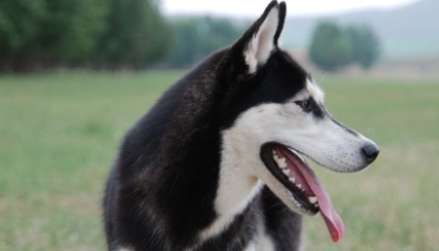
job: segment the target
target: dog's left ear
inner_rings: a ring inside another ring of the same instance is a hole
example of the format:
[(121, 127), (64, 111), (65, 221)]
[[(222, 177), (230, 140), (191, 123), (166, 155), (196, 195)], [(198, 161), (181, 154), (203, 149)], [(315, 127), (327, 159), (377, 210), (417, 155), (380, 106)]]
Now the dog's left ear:
[(278, 41), (284, 25), (286, 14), (286, 6), (285, 2), (278, 3), (277, 1), (272, 1), (266, 8), (262, 15), (244, 34), (235, 44), (232, 48), (234, 55), (242, 58), (247, 66), (248, 70), (248, 73), (255, 73), (258, 67), (265, 64), (274, 50), (278, 48)]

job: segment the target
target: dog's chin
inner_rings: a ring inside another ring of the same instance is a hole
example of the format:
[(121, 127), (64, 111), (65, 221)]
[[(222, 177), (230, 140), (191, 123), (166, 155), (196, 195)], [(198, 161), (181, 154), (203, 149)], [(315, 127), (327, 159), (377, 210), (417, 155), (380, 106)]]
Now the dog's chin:
[(266, 184), (289, 208), (297, 213), (304, 215), (314, 215), (319, 212), (319, 207), (317, 198), (312, 189), (312, 184), (308, 184), (307, 180), (303, 173), (305, 169), (310, 169), (299, 153), (288, 147), (279, 143), (271, 142), (263, 145), (260, 150), (260, 156), (266, 167), (270, 173), (281, 186), (275, 186), (279, 189), (274, 189), (270, 184)]

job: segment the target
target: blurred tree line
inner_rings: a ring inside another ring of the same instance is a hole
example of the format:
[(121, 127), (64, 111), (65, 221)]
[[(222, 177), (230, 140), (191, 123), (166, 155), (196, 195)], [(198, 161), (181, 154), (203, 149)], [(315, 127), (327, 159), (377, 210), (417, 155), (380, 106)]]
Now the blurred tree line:
[(231, 44), (235, 40), (237, 40), (241, 31), (237, 26), (235, 26), (229, 21), (225, 19), (206, 17), (188, 17), (184, 18), (178, 18), (173, 20), (173, 26), (175, 39), (176, 43), (171, 50), (168, 57), (165, 61), (169, 66), (176, 67), (187, 66), (198, 61), (207, 55), (220, 48)]
[[(213, 51), (230, 44), (239, 37), (241, 29), (225, 19), (204, 17), (182, 17), (166, 20), (160, 13), (159, 0), (0, 0), (0, 70), (26, 71), (54, 67), (88, 67), (98, 69), (142, 69), (154, 65), (160, 65), (164, 67), (183, 67), (193, 64)], [(377, 36), (368, 27), (360, 26), (341, 27), (332, 22), (323, 22), (316, 27), (310, 48), (310, 59), (323, 70), (334, 71), (355, 62), (365, 68), (371, 67), (379, 57), (379, 42)]]
[(326, 21), (318, 24), (312, 37), (309, 52), (309, 54), (311, 61), (323, 70), (330, 71), (336, 71), (346, 66), (353, 64), (358, 64), (364, 69), (368, 69), (376, 63), (380, 55), (380, 46), (379, 39), (372, 29), (366, 26), (360, 25), (353, 25), (345, 27), (342, 27), (333, 22)]
[(166, 21), (159, 12), (159, 0), (0, 0), (0, 70), (25, 71), (59, 66), (66, 67), (86, 67), (114, 69), (121, 68), (141, 69), (160, 62), (167, 66), (182, 66), (190, 64), (209, 53), (213, 50), (225, 45), (236, 37), (237, 29), (225, 20), (206, 18), (184, 18), (176, 19), (171, 22)]

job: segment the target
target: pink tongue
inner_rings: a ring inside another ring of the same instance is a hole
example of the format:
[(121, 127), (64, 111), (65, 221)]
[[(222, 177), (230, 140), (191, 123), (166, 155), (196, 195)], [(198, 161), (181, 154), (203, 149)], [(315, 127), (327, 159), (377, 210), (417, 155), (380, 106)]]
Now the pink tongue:
[(338, 242), (343, 236), (345, 228), (344, 224), (341, 218), (333, 206), (329, 196), (322, 185), (319, 182), (316, 176), (310, 168), (296, 157), (292, 157), (290, 153), (285, 154), (288, 158), (288, 159), (300, 173), (303, 177), (312, 192), (317, 198), (320, 210), (320, 213), (326, 224), (331, 237), (334, 242)]
[(344, 224), (341, 218), (333, 206), (328, 194), (324, 189), (323, 186), (318, 183), (317, 179), (313, 173), (309, 170), (303, 168), (302, 173), (306, 181), (317, 198), (321, 214), (326, 224), (331, 237), (334, 242), (338, 242), (343, 236), (345, 228)]

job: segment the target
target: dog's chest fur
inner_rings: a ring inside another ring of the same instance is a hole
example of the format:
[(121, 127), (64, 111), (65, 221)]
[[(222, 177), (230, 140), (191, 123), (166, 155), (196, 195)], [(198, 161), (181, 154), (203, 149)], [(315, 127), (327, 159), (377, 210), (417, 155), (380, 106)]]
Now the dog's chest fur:
[[(247, 207), (241, 212), (233, 216), (229, 225), (223, 225), (224, 229), (212, 234), (211, 236), (201, 239), (198, 245), (188, 250), (205, 251), (209, 250), (252, 251), (296, 251), (300, 250), (301, 233), (301, 217), (296, 214), (290, 212), (268, 188), (261, 186)], [(219, 221), (221, 221), (221, 217), (218, 217), (207, 229), (211, 228)]]

